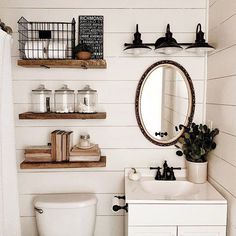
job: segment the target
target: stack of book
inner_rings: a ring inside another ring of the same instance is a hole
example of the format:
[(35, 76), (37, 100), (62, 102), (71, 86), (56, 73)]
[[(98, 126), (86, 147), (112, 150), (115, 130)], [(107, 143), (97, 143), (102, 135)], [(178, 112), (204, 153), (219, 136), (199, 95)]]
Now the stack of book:
[(69, 160), (70, 162), (87, 161), (99, 161), (101, 157), (101, 151), (98, 145), (96, 145), (92, 147), (87, 149), (83, 149), (76, 146), (74, 146), (71, 150)]
[(24, 153), (25, 161), (28, 162), (51, 162), (52, 160), (51, 150), (51, 146), (30, 146), (25, 149), (25, 155)]
[(71, 134), (73, 133), (72, 131), (56, 130), (51, 133), (52, 157), (52, 161), (55, 162), (69, 161), (70, 151), (72, 140)]

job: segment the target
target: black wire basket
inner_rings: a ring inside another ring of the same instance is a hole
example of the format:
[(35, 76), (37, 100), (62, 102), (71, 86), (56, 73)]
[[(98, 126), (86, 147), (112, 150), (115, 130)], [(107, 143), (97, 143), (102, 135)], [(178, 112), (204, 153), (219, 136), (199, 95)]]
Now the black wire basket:
[(28, 21), (22, 16), (18, 22), (19, 42), (19, 46), (20, 58), (26, 60), (30, 60), (34, 59), (38, 60), (42, 59), (43, 60), (60, 60), (75, 59), (74, 55), (75, 41), (75, 27), (76, 23), (74, 17), (71, 22), (32, 22)]

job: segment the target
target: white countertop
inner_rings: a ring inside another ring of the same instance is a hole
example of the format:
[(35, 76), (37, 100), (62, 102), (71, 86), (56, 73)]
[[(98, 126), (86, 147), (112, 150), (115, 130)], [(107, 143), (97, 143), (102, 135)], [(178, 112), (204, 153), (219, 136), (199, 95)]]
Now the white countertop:
[[(142, 178), (138, 181), (133, 181), (129, 180), (128, 176), (127, 176), (130, 169), (125, 169), (125, 188), (126, 202), (136, 204), (223, 204), (227, 204), (227, 202), (221, 194), (208, 182), (201, 184), (194, 184), (194, 190), (189, 194), (185, 194), (178, 196), (160, 196), (159, 194), (146, 192), (141, 185), (142, 181), (153, 181), (156, 171), (150, 170), (148, 168), (142, 169), (136, 169), (142, 174)], [(176, 181), (186, 181), (185, 175), (186, 171), (184, 170), (178, 171), (177, 169), (176, 174)], [(163, 182), (171, 182), (169, 181), (160, 181)]]

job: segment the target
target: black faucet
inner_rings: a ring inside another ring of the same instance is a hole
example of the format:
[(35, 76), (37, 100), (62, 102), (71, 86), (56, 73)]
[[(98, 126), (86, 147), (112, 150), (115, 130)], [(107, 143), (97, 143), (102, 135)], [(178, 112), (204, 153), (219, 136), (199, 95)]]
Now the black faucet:
[(164, 161), (163, 168), (162, 180), (169, 180), (170, 176), (170, 169), (167, 163), (167, 161)]
[(151, 171), (152, 169), (156, 169), (157, 171), (155, 178), (155, 180), (168, 180), (172, 181), (176, 180), (175, 173), (174, 175), (174, 170), (181, 170), (181, 167), (169, 167), (166, 160), (165, 162), (164, 160), (163, 169), (163, 171), (162, 175), (160, 170), (162, 169), (161, 167), (150, 167)]
[(150, 170), (155, 169), (157, 170), (155, 178), (155, 180), (162, 180), (162, 177), (160, 169), (163, 169), (160, 167), (150, 167)]

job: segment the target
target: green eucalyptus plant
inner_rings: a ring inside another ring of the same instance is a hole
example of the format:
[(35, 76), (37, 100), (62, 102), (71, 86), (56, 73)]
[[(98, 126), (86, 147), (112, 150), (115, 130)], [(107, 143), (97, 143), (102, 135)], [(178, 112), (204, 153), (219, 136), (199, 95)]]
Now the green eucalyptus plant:
[(183, 127), (185, 130), (183, 134), (178, 140), (180, 144), (180, 146), (176, 145), (177, 148), (181, 149), (175, 153), (179, 156), (185, 155), (186, 160), (193, 162), (206, 162), (207, 160), (207, 156), (210, 151), (216, 148), (216, 144), (214, 141), (215, 136), (219, 134), (219, 130), (217, 128), (212, 130), (210, 130), (207, 126), (207, 125), (200, 124), (198, 125), (194, 123), (193, 122), (189, 128), (185, 127)]

